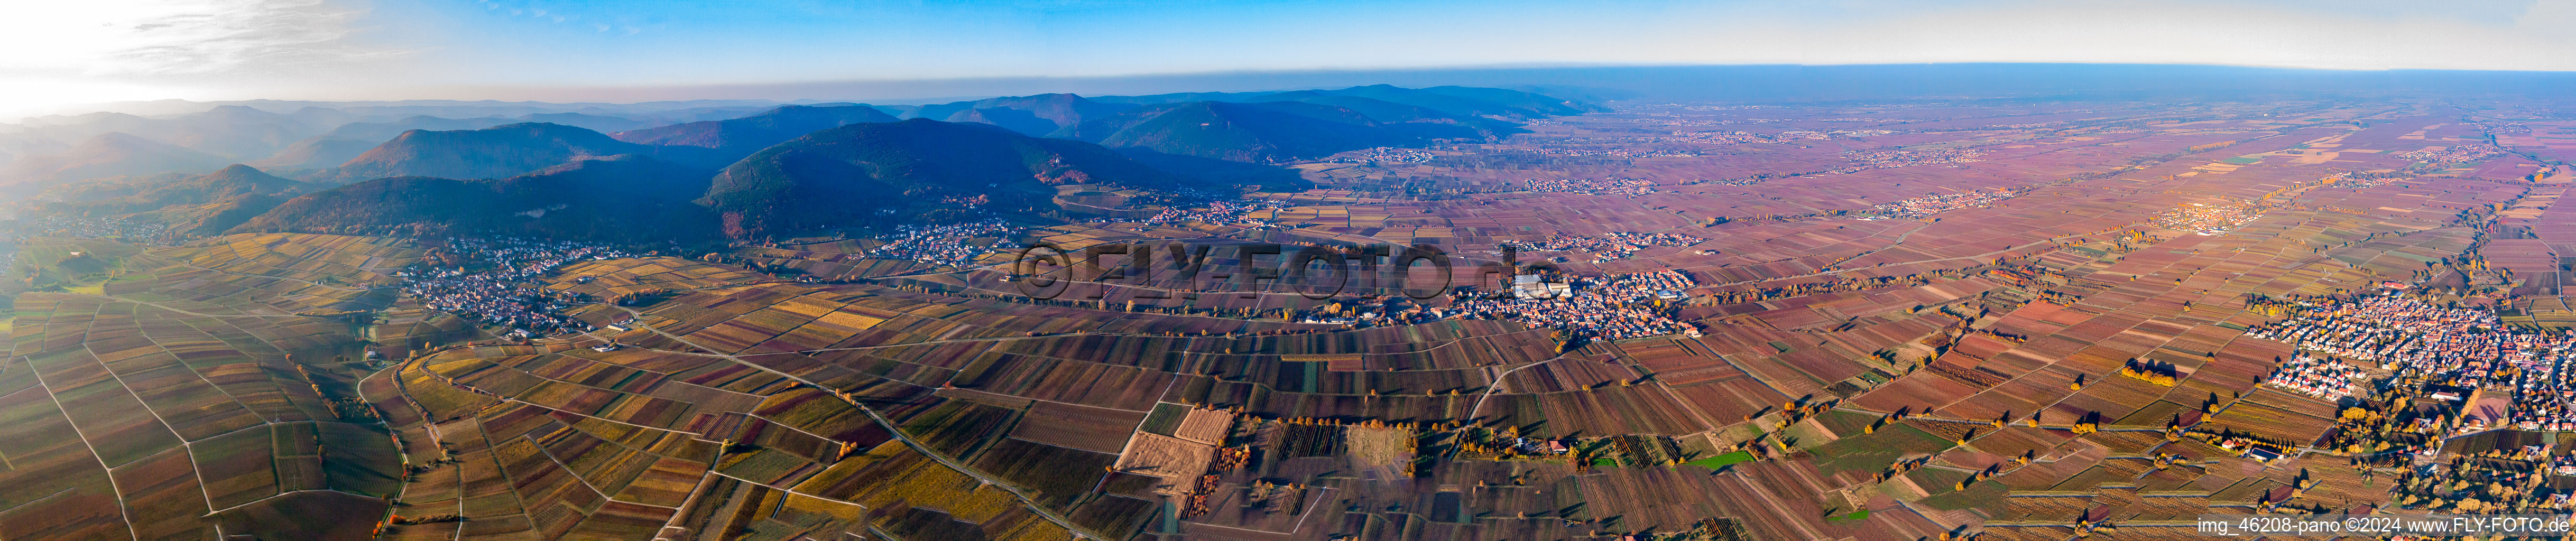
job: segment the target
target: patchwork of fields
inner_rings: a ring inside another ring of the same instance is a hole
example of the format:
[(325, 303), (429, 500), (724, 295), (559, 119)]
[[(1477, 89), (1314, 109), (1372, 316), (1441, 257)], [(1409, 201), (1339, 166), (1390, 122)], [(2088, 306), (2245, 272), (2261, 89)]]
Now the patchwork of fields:
[[(688, 258), (645, 249), (558, 255), (524, 281), (456, 295), (497, 306), (536, 296), (573, 323), (537, 332), (434, 309), (402, 291), (420, 272), (487, 273), (452, 239), (250, 232), (150, 247), (104, 238), (32, 237), (19, 244), (11, 351), (0, 374), (0, 539), (951, 540), (1739, 539), (2045, 539), (2182, 536), (2198, 514), (2373, 509), (2558, 509), (2576, 478), (2510, 475), (2576, 462), (2559, 434), (2483, 421), (2518, 405), (2513, 374), (2538, 373), (2563, 352), (2501, 351), (2432, 373), (2337, 357), (2365, 392), (2326, 399), (2277, 384), (2284, 359), (2322, 353), (2247, 332), (2287, 321), (2283, 310), (2382, 290), (2485, 311), (2532, 333), (2567, 328), (2571, 211), (2553, 208), (2567, 186), (2524, 175), (2521, 153), (2421, 150), (2491, 144), (2547, 156), (2556, 144), (2447, 119), (2495, 114), (2438, 103), (1866, 104), (1804, 112), (1648, 104), (1554, 120), (1497, 143), (1447, 145), (1401, 163), (1357, 159), (1299, 165), (1317, 190), (1252, 194), (1260, 209), (1205, 213), (1227, 222), (1099, 217), (1001, 225), (915, 243), (982, 259), (885, 259), (886, 240), (842, 237), (751, 243)], [(1687, 331), (1610, 341), (1523, 314), (1438, 312), (1502, 288), (1494, 273), (1535, 269), (1588, 279), (1671, 270), (1673, 291), (1615, 301), (1574, 317), (1649, 314)], [(1422, 244), (1454, 258), (1445, 288), (1410, 299), (1401, 285), (1363, 282), (1327, 299), (1257, 285), (1287, 259), (1239, 248), (1348, 249)], [(1047, 244), (1139, 275), (1062, 274), (1066, 295), (1032, 298), (1003, 243)], [(2423, 464), (2524, 484), (2445, 489)]]

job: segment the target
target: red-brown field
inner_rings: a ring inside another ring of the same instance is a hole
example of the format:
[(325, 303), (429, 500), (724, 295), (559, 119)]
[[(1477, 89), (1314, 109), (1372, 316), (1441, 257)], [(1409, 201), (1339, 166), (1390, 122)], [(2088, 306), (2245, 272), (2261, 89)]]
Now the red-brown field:
[[(2576, 211), (2558, 212), (2567, 123), (2427, 100), (2145, 103), (2030, 99), (1762, 106), (1618, 102), (1609, 111), (1548, 119), (1491, 142), (1444, 143), (1410, 160), (1347, 159), (1286, 164), (1314, 189), (1242, 194), (1262, 208), (1221, 219), (1030, 215), (971, 246), (1046, 243), (1067, 251), (1148, 245), (1151, 256), (1103, 255), (1102, 265), (1144, 274), (1114, 279), (1061, 270), (1062, 296), (1034, 298), (1001, 251), (956, 260), (890, 259), (887, 240), (833, 237), (739, 243), (710, 253), (600, 252), (511, 279), (567, 321), (539, 329), (402, 292), (421, 275), (461, 270), (455, 239), (247, 232), (149, 248), (99, 239), (29, 239), (22, 249), (56, 268), (74, 252), (115, 255), (114, 265), (16, 296), (0, 396), (0, 539), (206, 539), (243, 532), (290, 539), (1073, 539), (1122, 540), (1665, 539), (2046, 539), (2172, 536), (2199, 514), (2458, 507), (2403, 473), (2414, 462), (2505, 473), (2567, 455), (2518, 385), (2556, 365), (2539, 332), (2576, 326), (2563, 259), (2576, 251)], [(1286, 259), (1241, 248), (1437, 247), (1455, 266), (1405, 271), (1447, 283), (1416, 299), (1392, 282), (1348, 284), (1337, 297), (1246, 284)], [(2296, 317), (2349, 318), (2363, 299), (2399, 290), (2429, 306), (2499, 319), (2430, 358), (2463, 364), (2451, 373), (2401, 366), (2395, 346), (2295, 326)], [(1505, 251), (1568, 282), (1569, 299), (1496, 298)], [(1162, 256), (1209, 245), (1198, 283)], [(2401, 378), (2350, 393), (2295, 377)], [(2468, 429), (2446, 413), (2485, 406)], [(2545, 494), (2497, 496), (2536, 510)]]

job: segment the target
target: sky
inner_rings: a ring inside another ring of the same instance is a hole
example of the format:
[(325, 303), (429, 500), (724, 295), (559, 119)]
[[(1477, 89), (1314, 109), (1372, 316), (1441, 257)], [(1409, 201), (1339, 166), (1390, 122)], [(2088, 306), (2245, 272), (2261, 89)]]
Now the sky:
[(75, 2), (17, 1), (0, 20), (0, 114), (57, 110), (72, 104), (151, 99), (529, 99), (560, 101), (708, 98), (854, 99), (906, 97), (756, 95), (763, 84), (1022, 77), (1089, 77), (1205, 73), (1507, 66), (2009, 62), (2174, 63), (2341, 69), (2576, 70), (2576, 0), (2402, 2), (2277, 0), (2121, 2), (2075, 0), (1863, 1), (1467, 1), (993, 0), (829, 1), (819, 0), (83, 0)]

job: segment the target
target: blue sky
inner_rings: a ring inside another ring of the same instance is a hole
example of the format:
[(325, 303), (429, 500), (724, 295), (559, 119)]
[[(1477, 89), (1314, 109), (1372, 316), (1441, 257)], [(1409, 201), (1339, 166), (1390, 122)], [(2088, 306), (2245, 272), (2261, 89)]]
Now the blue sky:
[(382, 6), (374, 19), (430, 22), (401, 31), (481, 42), (474, 46), (423, 52), (468, 72), (512, 63), (533, 67), (549, 63), (545, 57), (493, 58), (492, 49), (544, 50), (593, 62), (582, 71), (616, 79), (671, 84), (704, 82), (1010, 76), (1075, 76), (1251, 70), (1405, 67), (1605, 60), (1581, 49), (1495, 50), (1488, 36), (1521, 35), (1548, 42), (1623, 25), (1670, 10), (1657, 4), (1572, 6), (1564, 3), (1494, 1), (1474, 2), (1049, 2), (650, 2), (628, 3), (492, 0), (483, 2)]
[[(813, 82), (1517, 65), (2012, 62), (2188, 63), (2347, 69), (2399, 68), (2576, 70), (2576, 1), (2534, 0), (2420, 2), (2279, 0), (2123, 2), (2075, 0), (1716, 2), (1602, 1), (1080, 1), (566, 0), (88, 0), (20, 4), (0, 23), (1, 112), (73, 102), (166, 98), (213, 99), (574, 98), (585, 90)], [(663, 97), (776, 97), (673, 93)]]

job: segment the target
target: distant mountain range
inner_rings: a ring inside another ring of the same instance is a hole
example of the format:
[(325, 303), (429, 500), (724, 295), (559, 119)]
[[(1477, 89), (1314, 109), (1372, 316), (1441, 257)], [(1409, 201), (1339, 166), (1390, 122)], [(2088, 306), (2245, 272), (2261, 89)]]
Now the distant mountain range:
[(163, 221), (180, 232), (199, 235), (218, 234), (278, 205), (285, 196), (310, 190), (311, 185), (270, 175), (250, 166), (235, 164), (204, 175), (163, 174), (49, 189), (29, 210), (33, 213), (51, 213), (86, 216), (130, 216), (135, 219)]
[(416, 130), (443, 131), (472, 130), (521, 122), (499, 117), (482, 117), (454, 119), (423, 115), (416, 115), (396, 120), (381, 122), (355, 122), (341, 125), (316, 137), (347, 139), (368, 140), (374, 143), (382, 143), (405, 132)]
[(265, 158), (247, 163), (267, 170), (307, 174), (341, 165), (407, 131), (416, 130), (446, 131), (479, 129), (522, 122), (536, 122), (569, 126), (603, 132), (627, 130), (653, 124), (649, 121), (576, 113), (525, 114), (516, 118), (482, 117), (455, 119), (419, 115), (383, 122), (357, 122), (344, 124), (327, 132), (292, 143)]
[(60, 152), (22, 158), (0, 169), (0, 177), (23, 187), (38, 187), (83, 179), (171, 172), (192, 172), (209, 171), (225, 164), (222, 157), (144, 138), (121, 132), (109, 132), (92, 136)]
[(571, 126), (607, 133), (611, 133), (658, 125), (661, 123), (651, 119), (636, 119), (623, 117), (566, 112), (568, 113), (548, 113), (523, 115), (515, 118), (522, 121), (547, 123)]
[(871, 107), (855, 105), (839, 106), (784, 106), (755, 115), (733, 119), (696, 122), (614, 133), (612, 137), (620, 141), (646, 145), (699, 147), (716, 151), (709, 156), (729, 161), (808, 133), (855, 123), (894, 122), (896, 118)]
[(109, 133), (119, 133), (216, 157), (217, 162), (254, 164), (269, 170), (301, 174), (338, 165), (408, 129), (465, 130), (522, 122), (545, 122), (601, 131), (618, 131), (681, 122), (735, 117), (762, 111), (766, 107), (703, 107), (628, 116), (566, 112), (514, 113), (528, 108), (453, 106), (366, 107), (346, 109), (303, 107), (288, 113), (272, 113), (276, 105), (295, 102), (256, 102), (273, 108), (263, 109), (226, 104), (194, 113), (150, 117), (108, 112), (29, 119), (18, 125), (0, 124), (0, 184), (29, 181), (23, 173), (6, 170), (24, 159), (54, 160), (83, 141)]
[(309, 173), (343, 164), (382, 144), (382, 140), (373, 140), (317, 136), (296, 142), (266, 158), (245, 163), (266, 170)]
[(717, 174), (701, 203), (718, 213), (730, 238), (751, 238), (812, 228), (856, 224), (879, 224), (938, 219), (959, 211), (961, 200), (986, 199), (981, 205), (1001, 212), (1024, 212), (1052, 208), (1057, 184), (1092, 184), (1168, 190), (1179, 187), (1183, 180), (1090, 143), (1029, 137), (992, 126), (915, 119), (891, 123), (855, 124), (812, 133), (753, 154)]
[(311, 109), (282, 114), (241, 106), (220, 106), (203, 112), (167, 117), (150, 118), (120, 113), (94, 113), (69, 117), (50, 118), (45, 122), (21, 125), (14, 133), (0, 134), (0, 139), (15, 139), (17, 143), (9, 146), (43, 146), (48, 143), (68, 143), (112, 132), (124, 133), (157, 142), (230, 159), (244, 159), (264, 156), (287, 144), (353, 120), (347, 115), (333, 110)]
[(1029, 136), (1044, 136), (1088, 119), (1111, 115), (1133, 107), (1129, 104), (1103, 103), (1072, 94), (1055, 93), (919, 106), (884, 106), (904, 118), (924, 118), (954, 122), (971, 122), (997, 125)]
[(315, 174), (308, 179), (321, 182), (349, 182), (388, 177), (437, 177), (457, 179), (503, 178), (527, 173), (580, 159), (627, 154), (654, 154), (655, 148), (616, 140), (596, 131), (548, 123), (516, 123), (475, 130), (434, 131), (428, 130), (408, 130), (338, 166)]
[[(605, 238), (642, 241), (658, 238), (759, 238), (826, 228), (960, 219), (985, 213), (1048, 214), (1063, 210), (1058, 187), (1072, 184), (1164, 192), (1187, 186), (1218, 190), (1246, 184), (1275, 189), (1302, 184), (1294, 171), (1272, 165), (1359, 149), (1492, 141), (1520, 132), (1520, 121), (1598, 110), (1598, 106), (1515, 90), (1454, 87), (1411, 89), (1380, 85), (1329, 90), (1100, 97), (1050, 93), (906, 107), (832, 103), (751, 109), (723, 105), (661, 112), (659, 118), (719, 115), (643, 128), (650, 119), (563, 111), (456, 118), (425, 115), (362, 118), (311, 108), (284, 115), (238, 106), (160, 119), (111, 114), (56, 118), (40, 131), (56, 135), (111, 126), (163, 129), (153, 138), (109, 130), (63, 146), (1, 136), (0, 153), (17, 157), (0, 170), (0, 186), (45, 196), (23, 211), (159, 220), (196, 235), (225, 231), (388, 232)], [(223, 133), (249, 142), (217, 144)], [(231, 159), (263, 151), (258, 160)]]
[(1055, 134), (1062, 137), (1095, 142), (1110, 147), (1242, 162), (1269, 163), (1297, 158), (1322, 156), (1353, 149), (1420, 144), (1424, 140), (1382, 128), (1379, 123), (1351, 109), (1298, 102), (1244, 103), (1193, 101), (1142, 107), (1115, 116), (1093, 120)]
[(1199, 93), (1089, 98), (1060, 93), (925, 106), (881, 107), (902, 117), (994, 124), (1026, 134), (1089, 141), (1110, 147), (1173, 155), (1259, 163), (1315, 158), (1345, 151), (1384, 146), (1421, 146), (1438, 140), (1491, 141), (1521, 131), (1515, 121), (1600, 111), (1599, 106), (1515, 90), (1457, 87), (1414, 89), (1377, 85), (1341, 89), (1262, 93)]
[(266, 158), (245, 163), (265, 170), (309, 172), (340, 165), (402, 133), (413, 130), (473, 130), (511, 123), (509, 119), (490, 117), (454, 119), (418, 115), (386, 122), (355, 122), (341, 125), (327, 132), (294, 142)]
[(711, 171), (630, 154), (601, 157), (584, 157), (533, 172), (501, 179), (462, 179), (410, 176), (374, 179), (297, 197), (230, 229), (234, 232), (283, 232), (413, 234), (603, 239), (635, 242), (706, 238), (715, 232), (711, 213), (690, 201), (706, 193)]
[[(656, 154), (668, 160), (714, 167), (803, 133), (850, 123), (916, 118), (997, 125), (1030, 136), (1080, 137), (1105, 144), (1163, 153), (1228, 140), (1263, 141), (1264, 151), (1195, 152), (1186, 155), (1265, 162), (1316, 157), (1320, 153), (1389, 144), (1424, 144), (1433, 140), (1490, 140), (1515, 132), (1515, 121), (1596, 110), (1598, 106), (1515, 90), (1460, 87), (1405, 88), (1377, 85), (1328, 90), (1086, 97), (1069, 94), (1042, 94), (923, 105), (826, 104), (758, 107), (732, 102), (673, 102), (625, 105), (426, 101), (353, 103), (258, 101), (224, 105), (200, 112), (151, 117), (112, 112), (37, 118), (16, 126), (0, 125), (0, 184), (66, 181), (127, 174), (208, 169), (226, 163), (241, 163), (293, 177), (326, 182), (362, 181), (369, 175), (416, 172), (374, 169), (353, 160), (411, 130), (457, 131), (533, 122), (618, 134), (611, 139), (656, 146), (693, 146), (717, 151)], [(1284, 132), (1258, 121), (1243, 127), (1255, 133), (1209, 134), (1195, 129), (1168, 133), (1138, 132), (1113, 139), (1114, 131), (1083, 124), (1104, 121), (1122, 128), (1142, 123), (1139, 109), (1185, 102), (1301, 102), (1350, 109), (1368, 121), (1340, 121), (1368, 129), (1316, 126)], [(158, 149), (106, 149), (82, 144), (109, 133), (192, 151), (204, 157)], [(123, 157), (156, 154), (173, 159), (135, 161)]]

